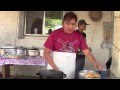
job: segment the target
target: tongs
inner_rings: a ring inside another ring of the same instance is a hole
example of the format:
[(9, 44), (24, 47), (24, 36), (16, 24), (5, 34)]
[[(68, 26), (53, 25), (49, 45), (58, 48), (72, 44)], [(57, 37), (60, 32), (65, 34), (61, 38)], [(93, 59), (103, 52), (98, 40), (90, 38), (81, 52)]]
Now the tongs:
[(100, 71), (98, 66), (97, 68), (99, 70), (97, 70), (100, 75), (101, 71), (101, 69)]
[(100, 75), (101, 72), (98, 68), (98, 72)]

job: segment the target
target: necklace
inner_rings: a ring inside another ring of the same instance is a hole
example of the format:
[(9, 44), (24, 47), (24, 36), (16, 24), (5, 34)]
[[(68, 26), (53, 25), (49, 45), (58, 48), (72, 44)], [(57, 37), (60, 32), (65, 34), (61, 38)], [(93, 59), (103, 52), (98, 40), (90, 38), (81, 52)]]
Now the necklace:
[[(64, 37), (66, 41), (63, 43), (63, 47), (65, 52), (74, 52), (75, 51), (73, 47), (73, 44), (75, 44), (71, 41), (74, 33), (70, 34), (69, 38), (67, 39), (67, 37), (64, 30), (63, 30), (64, 31)], [(68, 40), (69, 39), (69, 40)]]

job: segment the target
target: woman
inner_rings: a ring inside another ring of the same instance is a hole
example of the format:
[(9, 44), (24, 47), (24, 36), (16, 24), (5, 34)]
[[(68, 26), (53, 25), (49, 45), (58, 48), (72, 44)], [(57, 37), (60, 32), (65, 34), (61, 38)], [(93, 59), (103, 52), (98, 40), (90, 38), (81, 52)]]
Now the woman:
[[(75, 13), (71, 12), (68, 12), (63, 18), (62, 23), (63, 27), (56, 30), (52, 32), (46, 41), (44, 45), (45, 47), (44, 52), (44, 56), (47, 61), (49, 65), (52, 69), (57, 70), (63, 71), (63, 72), (68, 74), (68, 78), (71, 79), (75, 78), (74, 77), (75, 65), (74, 67), (75, 63), (75, 59), (74, 61), (75, 58), (72, 59), (74, 60), (69, 61), (69, 60), (65, 62), (64, 58), (63, 57), (59, 58), (61, 57), (57, 58), (62, 60), (56, 60), (51, 56), (52, 52), (53, 52), (68, 52), (63, 54), (65, 55), (70, 54), (69, 56), (76, 55), (77, 54), (73, 54), (77, 52), (78, 48), (80, 48), (86, 57), (92, 62), (95, 67), (101, 70), (102, 68), (101, 66), (96, 60), (90, 51), (86, 43), (86, 41), (83, 36), (76, 31), (75, 30), (76, 25), (77, 21), (77, 17)], [(64, 63), (66, 64), (66, 67), (63, 67)], [(55, 55), (53, 53), (53, 57), (54, 56), (58, 54), (55, 53)], [(70, 76), (70, 74), (73, 74), (73, 76)], [(68, 64), (69, 62), (69, 66)], [(60, 62), (57, 62), (58, 61)]]

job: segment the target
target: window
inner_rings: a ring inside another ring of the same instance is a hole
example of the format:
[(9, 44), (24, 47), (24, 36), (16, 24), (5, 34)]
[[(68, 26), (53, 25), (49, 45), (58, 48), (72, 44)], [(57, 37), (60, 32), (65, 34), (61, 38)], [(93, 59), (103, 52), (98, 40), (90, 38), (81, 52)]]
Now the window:
[(25, 21), (24, 34), (27, 35), (47, 35), (49, 34), (54, 30), (61, 27), (62, 23), (63, 13), (64, 15), (63, 11), (26, 11), (25, 14)]
[(44, 15), (44, 11), (29, 11), (25, 12), (25, 33), (26, 35), (33, 34), (42, 34), (43, 33), (42, 28), (43, 30), (43, 21)]
[(50, 30), (54, 30), (60, 27), (61, 27), (62, 23), (63, 12), (61, 11), (46, 11), (45, 14), (45, 23), (44, 34), (50, 34), (48, 33), (49, 31)]

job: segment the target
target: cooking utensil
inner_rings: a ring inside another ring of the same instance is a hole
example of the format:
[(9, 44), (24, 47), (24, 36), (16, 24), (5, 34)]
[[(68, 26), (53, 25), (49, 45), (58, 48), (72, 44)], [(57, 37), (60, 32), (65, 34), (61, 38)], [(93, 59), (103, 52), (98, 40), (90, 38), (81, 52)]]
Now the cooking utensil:
[(39, 54), (39, 49), (34, 47), (30, 49), (28, 49), (28, 55), (33, 57), (38, 56), (39, 56), (40, 52)]
[(18, 47), (17, 52), (18, 55), (27, 55), (27, 49), (21, 46), (22, 47)]
[(98, 72), (100, 75), (101, 72), (98, 68)]
[(6, 52), (5, 53), (1, 53), (5, 55), (6, 54), (16, 54), (17, 48), (15, 46), (9, 45), (4, 46), (0, 47), (1, 50)]
[(66, 77), (66, 74), (65, 74), (61, 71), (51, 69), (49, 70), (42, 70), (39, 72), (35, 74), (39, 75), (39, 78), (42, 79), (62, 79)]

